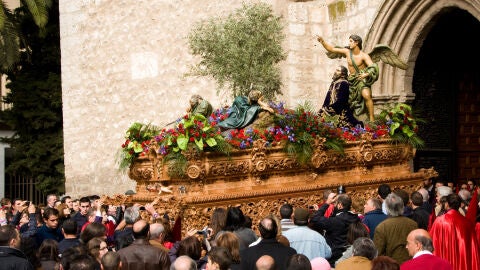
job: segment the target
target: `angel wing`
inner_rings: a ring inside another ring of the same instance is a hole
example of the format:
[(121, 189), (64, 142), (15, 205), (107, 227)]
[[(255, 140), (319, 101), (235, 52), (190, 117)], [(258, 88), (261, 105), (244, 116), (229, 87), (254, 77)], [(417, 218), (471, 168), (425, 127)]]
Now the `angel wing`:
[(408, 68), (408, 65), (387, 45), (381, 44), (377, 44), (369, 54), (373, 62), (383, 61), (385, 63), (404, 70)]

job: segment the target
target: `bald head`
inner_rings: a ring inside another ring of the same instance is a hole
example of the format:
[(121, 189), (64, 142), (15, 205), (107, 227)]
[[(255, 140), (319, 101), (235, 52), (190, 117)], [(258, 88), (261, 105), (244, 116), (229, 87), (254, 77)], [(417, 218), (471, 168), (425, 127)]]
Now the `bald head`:
[(197, 270), (197, 265), (195, 261), (189, 257), (185, 255), (182, 255), (177, 258), (172, 265), (171, 264), (170, 270)]
[(423, 229), (416, 229), (412, 231), (411, 231), (407, 237), (407, 245), (406, 247), (408, 251), (410, 256), (414, 256), (417, 252), (425, 250), (428, 251), (433, 252), (433, 245), (431, 237), (427, 231)]
[(268, 255), (262, 255), (256, 262), (256, 269), (261, 270), (271, 270), (275, 269), (275, 263), (274, 259), (270, 256)]
[(135, 239), (148, 239), (149, 231), (150, 227), (148, 223), (144, 220), (137, 220), (133, 225), (133, 235)]
[(416, 229), (412, 231), (411, 231), (409, 235), (412, 235), (414, 237), (424, 237), (432, 239), (431, 238), (431, 237), (428, 232), (429, 231), (427, 231), (423, 229)]
[(163, 241), (164, 231), (164, 227), (162, 224), (158, 223), (154, 223), (150, 225), (150, 239), (154, 239), (156, 240)]

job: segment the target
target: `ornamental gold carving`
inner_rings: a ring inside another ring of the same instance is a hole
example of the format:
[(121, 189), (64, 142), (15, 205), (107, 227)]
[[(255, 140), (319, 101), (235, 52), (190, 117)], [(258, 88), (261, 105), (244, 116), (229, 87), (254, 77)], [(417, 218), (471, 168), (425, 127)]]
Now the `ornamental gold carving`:
[(255, 226), (259, 220), (269, 213), (278, 213), (278, 207), (287, 201), (295, 206), (308, 207), (321, 203), (323, 191), (327, 189), (335, 190), (341, 184), (353, 198), (355, 210), (361, 212), (366, 199), (376, 195), (379, 184), (388, 183), (392, 188), (401, 187), (410, 191), (419, 187), (424, 180), (438, 175), (434, 168), (424, 169), (414, 173), (409, 161), (415, 154), (415, 149), (408, 145), (393, 142), (387, 139), (374, 139), (365, 136), (360, 142), (346, 142), (343, 153), (326, 149), (324, 138), (318, 137), (315, 140), (311, 164), (301, 165), (292, 157), (285, 153), (281, 146), (269, 147), (261, 140), (254, 142), (252, 149), (233, 151), (227, 158), (223, 154), (209, 153), (202, 153), (190, 148), (182, 152), (187, 160), (186, 176), (182, 178), (172, 178), (167, 175), (168, 165), (162, 162), (162, 156), (156, 153), (136, 160), (130, 168), (129, 176), (137, 182), (137, 194), (130, 196), (128, 200), (134, 202), (149, 202), (157, 197), (161, 198), (156, 206), (159, 213), (166, 213), (172, 218), (183, 213), (183, 230), (203, 228), (207, 223), (212, 212), (216, 207), (241, 206), (243, 211), (253, 219)]

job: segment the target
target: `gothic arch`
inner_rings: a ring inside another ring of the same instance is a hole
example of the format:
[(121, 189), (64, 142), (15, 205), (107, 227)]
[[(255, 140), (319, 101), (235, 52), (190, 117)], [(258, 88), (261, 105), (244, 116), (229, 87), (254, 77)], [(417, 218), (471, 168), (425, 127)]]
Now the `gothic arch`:
[(452, 9), (461, 9), (467, 11), (474, 17), (480, 20), (480, 0), (405, 0), (401, 1), (395, 0), (386, 0), (380, 7), (369, 31), (365, 39), (366, 51), (372, 49), (375, 44), (387, 44), (404, 59), (408, 61), (409, 67), (406, 71), (383, 64), (380, 70), (380, 79), (374, 87), (375, 94), (381, 98), (378, 99), (395, 99), (399, 101), (414, 100), (414, 94), (412, 90), (412, 81), (416, 60), (424, 40), (437, 19), (442, 13)]

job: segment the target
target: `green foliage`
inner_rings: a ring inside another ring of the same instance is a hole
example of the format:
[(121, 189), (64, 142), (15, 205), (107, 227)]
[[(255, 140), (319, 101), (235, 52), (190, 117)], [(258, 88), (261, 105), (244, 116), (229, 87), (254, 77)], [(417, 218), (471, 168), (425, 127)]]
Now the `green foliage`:
[(167, 154), (164, 158), (163, 162), (168, 165), (168, 169), (167, 173), (170, 177), (175, 178), (182, 178), (186, 177), (186, 171), (188, 163), (188, 162), (185, 156), (179, 152), (174, 152)]
[[(10, 82), (6, 86), (12, 91), (5, 97), (4, 102), (12, 105), (11, 109), (0, 112), (0, 118), (16, 132), (12, 138), (2, 138), (2, 142), (10, 144), (16, 151), (12, 162), (7, 168), (7, 173), (14, 173), (33, 177), (39, 182), (37, 188), (44, 192), (64, 192), (64, 169), (62, 103), (61, 81), (58, 0), (49, 12), (49, 22), (46, 26), (43, 34), (39, 35), (39, 30), (30, 14), (24, 6), (16, 10), (20, 24), (21, 33), (26, 39), (27, 50), (22, 51), (19, 64), (21, 69), (8, 71), (7, 75)], [(27, 51), (31, 50), (31, 56)]]
[(294, 111), (286, 110), (282, 113), (276, 114), (276, 123), (280, 126), (285, 127), (284, 130), (287, 136), (285, 147), (285, 151), (296, 159), (301, 164), (308, 164), (310, 161), (314, 152), (314, 140), (317, 135), (326, 138), (325, 147), (331, 149), (343, 152), (343, 143), (341, 139), (337, 137), (338, 135), (333, 133), (330, 125), (325, 125), (322, 118), (318, 116), (309, 102), (305, 102), (304, 104), (298, 104)]
[(389, 133), (391, 138), (402, 143), (406, 143), (411, 144), (414, 148), (419, 148), (423, 147), (425, 143), (417, 134), (418, 126), (417, 122), (425, 122), (424, 120), (415, 116), (411, 106), (404, 103), (398, 103), (391, 108), (383, 109), (379, 116), (380, 121), (384, 121), (389, 127)]
[(117, 162), (121, 171), (125, 171), (135, 159), (141, 155), (145, 155), (148, 154), (150, 142), (159, 132), (159, 128), (153, 125), (149, 124), (143, 124), (138, 122), (134, 122), (128, 129), (125, 136), (126, 141), (122, 145), (122, 147), (117, 155)]
[(245, 5), (224, 19), (217, 18), (201, 23), (194, 28), (189, 35), (189, 44), (193, 54), (201, 57), (201, 61), (193, 67), (191, 75), (212, 76), (217, 82), (220, 88), (227, 86), (231, 91), (232, 96), (247, 95), (252, 88), (261, 91), (266, 99), (272, 99), (277, 94), (281, 94), (281, 84), (280, 69), (277, 64), (286, 58), (280, 43), (284, 40), (283, 29), (280, 17), (274, 16), (271, 7), (266, 4)]
[[(49, 19), (49, 11), (53, 4), (52, 0), (20, 0), (21, 7), (13, 12), (7, 8), (7, 3), (4, 1), (0, 1), (0, 41), (0, 70), (3, 72), (11, 71), (22, 64), (17, 65), (20, 60), (20, 49), (27, 49), (23, 52), (30, 53), (31, 51), (26, 44), (30, 45), (30, 41), (28, 37), (21, 27), (22, 21), (27, 17), (32, 20), (33, 20), (34, 24), (30, 25), (31, 29), (36, 29), (38, 35), (45, 37), (48, 33), (45, 27), (46, 27)], [(58, 1), (54, 4), (58, 7)]]

